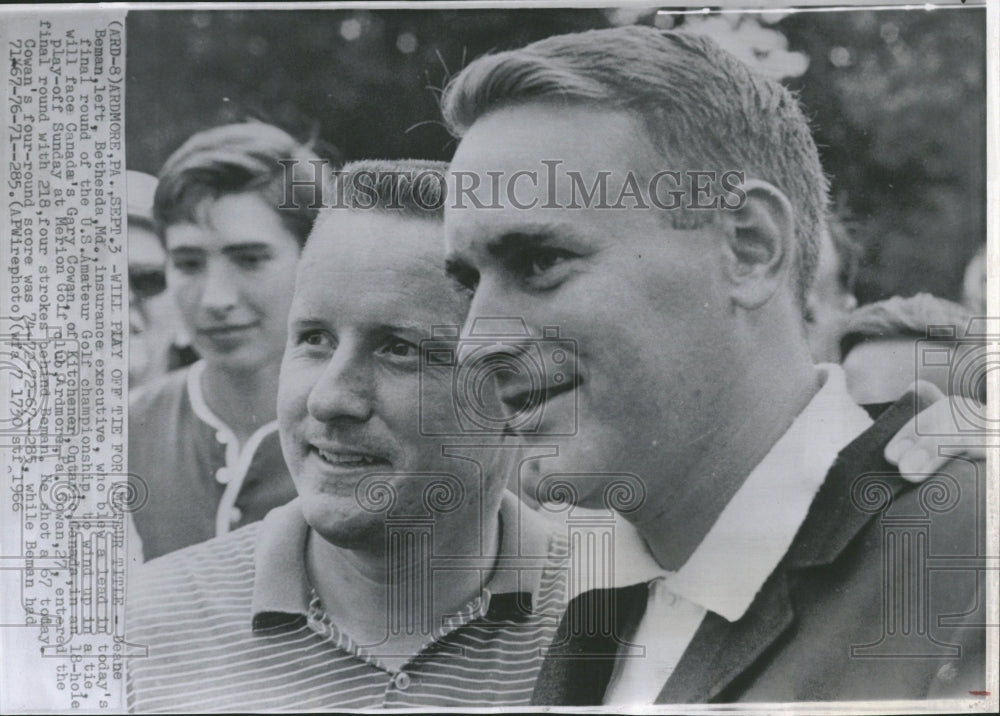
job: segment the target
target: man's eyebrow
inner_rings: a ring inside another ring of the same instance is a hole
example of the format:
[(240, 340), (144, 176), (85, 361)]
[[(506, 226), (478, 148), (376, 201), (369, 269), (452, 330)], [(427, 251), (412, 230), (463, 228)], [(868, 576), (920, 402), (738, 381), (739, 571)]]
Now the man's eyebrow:
[(378, 326), (379, 329), (387, 333), (394, 333), (404, 331), (409, 332), (430, 333), (431, 325), (418, 321), (413, 321), (402, 320), (391, 323), (383, 323)]
[[(430, 333), (430, 324), (422, 321), (401, 319), (396, 321), (374, 323), (367, 326), (365, 330), (385, 335), (403, 331)], [(292, 318), (291, 325), (296, 328), (328, 327), (330, 315), (318, 307), (305, 306), (299, 315)]]
[(292, 327), (297, 329), (319, 327), (323, 325), (324, 321), (320, 318), (316, 317), (313, 313), (302, 313), (304, 314), (292, 317), (291, 322), (290, 321)]
[(572, 238), (576, 236), (576, 232), (568, 225), (563, 223), (546, 223), (526, 227), (522, 227), (517, 230), (504, 233), (488, 241), (485, 246), (488, 253), (495, 257), (502, 257), (517, 253), (538, 244), (559, 238)]
[(221, 250), (222, 252), (227, 254), (248, 251), (271, 251), (271, 245), (264, 242), (244, 242), (242, 243), (236, 243), (225, 245)]

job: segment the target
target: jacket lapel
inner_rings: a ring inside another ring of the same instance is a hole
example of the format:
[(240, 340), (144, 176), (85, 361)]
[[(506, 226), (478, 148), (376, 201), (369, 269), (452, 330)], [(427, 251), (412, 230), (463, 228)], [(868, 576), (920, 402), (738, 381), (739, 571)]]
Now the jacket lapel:
[(875, 515), (858, 507), (865, 503), (864, 479), (877, 480), (876, 492), (891, 499), (906, 486), (894, 468), (883, 459), (884, 446), (914, 413), (913, 395), (908, 395), (884, 411), (873, 425), (840, 453), (813, 502), (804, 522), (784, 559), (764, 585), (744, 616), (733, 624), (713, 612), (708, 614), (672, 675), (657, 698), (657, 703), (701, 703), (716, 700), (730, 700), (724, 692), (736, 683), (794, 623), (795, 615), (790, 594), (789, 571), (830, 564)]
[(532, 705), (601, 705), (623, 639), (619, 635), (633, 633), (645, 610), (649, 589), (644, 582), (624, 588), (592, 590), (578, 596), (570, 602), (540, 671), (532, 697)]
[(884, 459), (884, 447), (909, 419), (930, 403), (915, 402), (915, 394), (908, 394), (883, 412), (870, 428), (840, 452), (811, 506), (807, 516), (783, 562), (785, 568), (799, 568), (831, 564), (873, 516), (891, 504), (892, 499), (909, 484), (899, 477), (898, 470)]
[(789, 596), (786, 578), (783, 572), (776, 572), (768, 580), (744, 617), (733, 624), (715, 613), (708, 613), (676, 668), (657, 698), (656, 703), (702, 703), (712, 701), (763, 654), (794, 623), (794, 613)]

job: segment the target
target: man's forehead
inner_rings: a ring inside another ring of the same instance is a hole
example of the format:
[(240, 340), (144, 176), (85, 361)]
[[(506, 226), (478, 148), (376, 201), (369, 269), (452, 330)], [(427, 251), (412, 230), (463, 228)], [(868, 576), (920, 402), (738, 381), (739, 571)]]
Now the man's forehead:
[(443, 272), (439, 280), (413, 278), (397, 283), (382, 281), (373, 286), (360, 274), (352, 281), (325, 281), (317, 275), (299, 277), (291, 312), (292, 321), (316, 321), (337, 326), (353, 325), (369, 331), (378, 331), (384, 329), (404, 329), (428, 333), (433, 325), (461, 323), (464, 319), (467, 305), (446, 286)]
[(230, 251), (249, 248), (259, 248), (274, 244), (281, 239), (263, 227), (250, 224), (243, 226), (227, 228), (222, 230), (201, 224), (191, 223), (178, 223), (167, 227), (164, 231), (164, 242), (168, 251), (185, 250)]
[(612, 171), (624, 162), (646, 156), (650, 145), (644, 127), (635, 115), (625, 110), (589, 104), (538, 101), (500, 107), (485, 114), (472, 124), (459, 142), (449, 168), (452, 172), (470, 170), (534, 170), (542, 160), (571, 168), (578, 164), (586, 166), (595, 161)]
[(339, 222), (337, 216), (326, 217), (307, 242), (300, 264), (296, 295), (301, 305), (337, 304), (370, 314), (386, 313), (385, 318), (394, 324), (418, 323), (441, 313), (442, 320), (456, 320), (455, 314), (464, 312), (464, 307), (456, 295), (444, 271), (443, 227), (439, 221), (416, 218), (393, 220), (377, 213), (345, 212), (343, 217), (352, 217)]
[(442, 222), (434, 219), (399, 215), (376, 210), (337, 211), (321, 216), (305, 246), (302, 265), (304, 271), (317, 262), (327, 262), (333, 268), (352, 270), (358, 269), (377, 271), (442, 270), (444, 249), (444, 230)]

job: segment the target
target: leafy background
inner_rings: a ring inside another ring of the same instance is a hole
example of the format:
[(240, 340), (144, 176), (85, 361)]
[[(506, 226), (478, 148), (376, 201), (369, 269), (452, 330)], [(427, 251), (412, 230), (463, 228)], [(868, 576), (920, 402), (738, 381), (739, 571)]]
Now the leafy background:
[(965, 264), (985, 241), (985, 10), (964, 8), (944, 11), (860, 11), (779, 15), (693, 16), (630, 10), (566, 9), (424, 11), (131, 11), (127, 23), (127, 160), (129, 167), (155, 174), (169, 154), (191, 134), (206, 127), (252, 116), (274, 122), (302, 137), (319, 136), (340, 159), (417, 157), (449, 159), (456, 145), (438, 121), (437, 96), (448, 77), (480, 53), (519, 46), (551, 34), (628, 23), (683, 26), (715, 36), (721, 43), (798, 92), (809, 114), (837, 204), (865, 250), (856, 293), (862, 302), (925, 291), (958, 300)]

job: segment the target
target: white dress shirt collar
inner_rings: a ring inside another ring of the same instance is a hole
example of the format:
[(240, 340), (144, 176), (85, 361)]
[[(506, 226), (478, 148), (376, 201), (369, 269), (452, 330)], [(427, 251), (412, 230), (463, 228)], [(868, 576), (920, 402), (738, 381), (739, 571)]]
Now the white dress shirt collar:
[(842, 368), (831, 363), (818, 366), (823, 386), (744, 482), (686, 563), (676, 573), (661, 569), (636, 529), (622, 517), (616, 520), (614, 543), (614, 586), (622, 587), (666, 576), (666, 586), (672, 592), (733, 622), (742, 617), (771, 573), (785, 555), (806, 516), (811, 503), (841, 449), (867, 429), (873, 422), (865, 410), (851, 400)]

